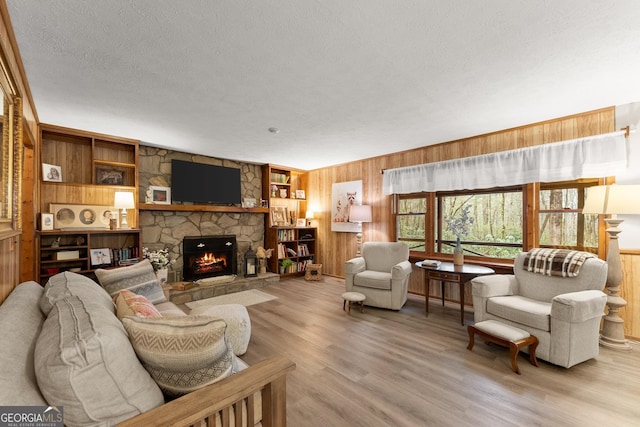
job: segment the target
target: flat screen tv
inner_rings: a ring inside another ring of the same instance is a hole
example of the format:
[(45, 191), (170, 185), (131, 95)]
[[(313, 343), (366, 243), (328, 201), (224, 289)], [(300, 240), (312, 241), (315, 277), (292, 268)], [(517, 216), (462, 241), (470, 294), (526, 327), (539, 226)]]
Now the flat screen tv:
[(215, 204), (222, 205), (241, 204), (241, 180), (240, 169), (192, 162), (172, 159), (171, 192), (172, 201)]

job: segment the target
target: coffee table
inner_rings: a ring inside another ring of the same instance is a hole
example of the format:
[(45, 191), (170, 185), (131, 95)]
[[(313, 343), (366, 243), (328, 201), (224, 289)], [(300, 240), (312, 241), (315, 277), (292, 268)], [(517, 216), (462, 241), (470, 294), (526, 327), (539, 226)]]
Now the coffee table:
[(488, 267), (468, 264), (458, 265), (454, 265), (453, 262), (442, 262), (437, 268), (423, 266), (421, 261), (415, 263), (416, 266), (424, 271), (426, 314), (428, 317), (429, 311), (429, 286), (430, 280), (435, 280), (440, 281), (442, 293), (442, 304), (444, 307), (444, 286), (445, 282), (458, 283), (460, 288), (460, 316), (461, 324), (464, 325), (465, 283), (478, 276), (485, 275), (495, 274), (494, 270)]

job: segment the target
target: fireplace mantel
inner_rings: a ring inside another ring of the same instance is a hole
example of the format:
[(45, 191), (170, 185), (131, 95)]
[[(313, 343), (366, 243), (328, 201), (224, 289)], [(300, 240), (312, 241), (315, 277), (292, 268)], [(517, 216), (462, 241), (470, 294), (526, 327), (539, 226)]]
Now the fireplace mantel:
[(250, 213), (267, 214), (270, 210), (267, 208), (260, 207), (250, 208), (246, 208), (234, 206), (222, 206), (200, 205), (186, 205), (164, 204), (146, 204), (142, 203), (138, 205), (140, 211), (175, 211), (198, 212), (220, 212), (243, 213)]

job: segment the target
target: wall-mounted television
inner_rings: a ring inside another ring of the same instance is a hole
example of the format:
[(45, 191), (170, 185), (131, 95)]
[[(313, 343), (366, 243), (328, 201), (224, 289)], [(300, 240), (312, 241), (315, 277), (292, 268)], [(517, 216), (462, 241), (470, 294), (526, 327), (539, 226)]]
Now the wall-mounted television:
[(205, 203), (223, 205), (241, 204), (241, 176), (240, 169), (206, 164), (172, 159), (171, 192), (172, 201), (182, 202)]

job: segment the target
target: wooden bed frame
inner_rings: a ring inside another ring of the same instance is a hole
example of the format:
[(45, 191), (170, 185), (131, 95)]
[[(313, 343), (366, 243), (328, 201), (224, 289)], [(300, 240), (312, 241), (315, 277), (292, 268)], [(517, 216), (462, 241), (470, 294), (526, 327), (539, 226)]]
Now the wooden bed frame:
[[(286, 374), (295, 369), (295, 363), (281, 356), (275, 356), (241, 371), (225, 379), (193, 392), (118, 424), (121, 427), (156, 426), (188, 426), (225, 427), (230, 426), (230, 418), (232, 412), (235, 420), (234, 426), (253, 427), (254, 411), (254, 393), (260, 392), (262, 399), (262, 427), (286, 427)], [(249, 424), (242, 424), (243, 402), (246, 406), (246, 418)], [(219, 416), (220, 424), (216, 420), (216, 415)]]

